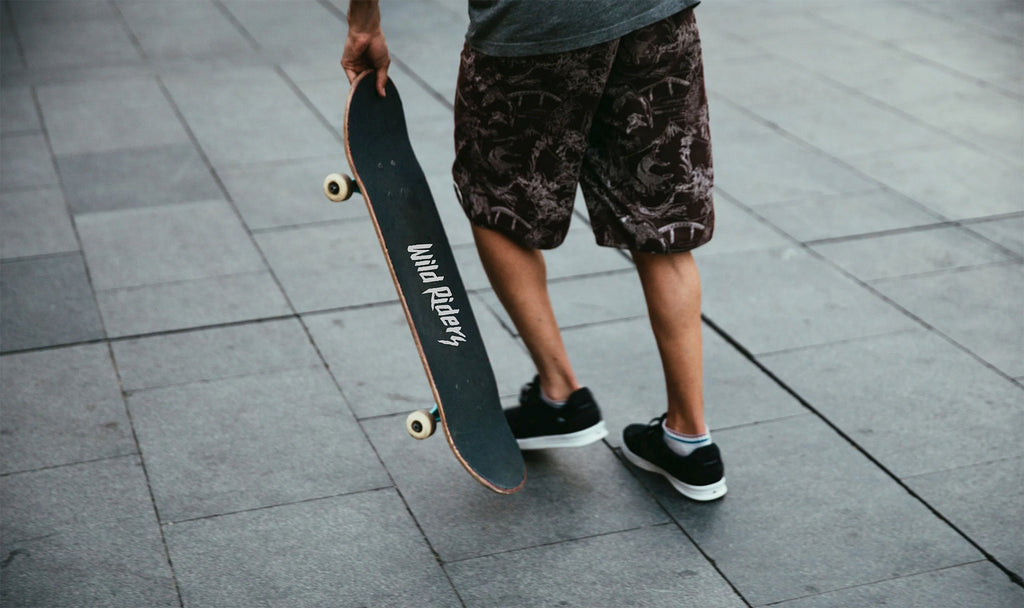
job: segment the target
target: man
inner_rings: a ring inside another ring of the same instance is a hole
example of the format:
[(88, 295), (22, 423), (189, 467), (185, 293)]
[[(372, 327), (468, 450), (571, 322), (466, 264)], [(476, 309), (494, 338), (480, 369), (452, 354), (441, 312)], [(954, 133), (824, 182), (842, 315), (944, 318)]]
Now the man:
[[(624, 430), (624, 455), (637, 466), (663, 475), (677, 491), (694, 500), (713, 500), (726, 494), (722, 460), (704, 422), (699, 273), (690, 251), (711, 239), (714, 224), (711, 148), (699, 37), (692, 9), (698, 0), (469, 0), (470, 27), (462, 54), (455, 106), (455, 184), (490, 282), (521, 335), (537, 369), (535, 380), (524, 387), (519, 406), (505, 413), (522, 450), (581, 446), (602, 439), (607, 433), (591, 391), (580, 386), (568, 358), (549, 298), (542, 250), (559, 246), (567, 233), (577, 184), (582, 187), (598, 245), (629, 249), (638, 270), (666, 379), (667, 414), (647, 425), (631, 425)], [(384, 95), (389, 57), (376, 0), (350, 0), (348, 36), (342, 62), (350, 81), (365, 70), (376, 70), (378, 93)]]

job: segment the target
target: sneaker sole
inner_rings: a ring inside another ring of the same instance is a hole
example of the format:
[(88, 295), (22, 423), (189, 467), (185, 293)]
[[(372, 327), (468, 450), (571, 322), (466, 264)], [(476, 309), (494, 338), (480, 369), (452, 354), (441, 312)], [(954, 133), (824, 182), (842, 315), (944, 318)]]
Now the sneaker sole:
[(725, 476), (717, 482), (704, 486), (696, 486), (684, 483), (656, 465), (633, 453), (624, 443), (622, 447), (624, 456), (634, 465), (646, 471), (661, 475), (672, 485), (675, 490), (686, 497), (696, 501), (711, 501), (720, 498), (726, 494), (727, 490)]
[(581, 447), (595, 442), (605, 438), (608, 434), (605, 423), (602, 421), (591, 427), (574, 433), (526, 438), (517, 440), (520, 449), (526, 451), (544, 449)]

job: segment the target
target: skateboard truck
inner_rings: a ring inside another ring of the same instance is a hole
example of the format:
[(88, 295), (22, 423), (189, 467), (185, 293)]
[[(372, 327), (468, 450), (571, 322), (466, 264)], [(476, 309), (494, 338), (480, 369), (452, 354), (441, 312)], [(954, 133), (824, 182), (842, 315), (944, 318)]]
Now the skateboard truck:
[(422, 409), (414, 411), (407, 416), (406, 423), (406, 429), (413, 438), (420, 439), (426, 439), (433, 435), (440, 420), (440, 414), (436, 405), (430, 410)]
[(324, 193), (328, 199), (334, 202), (342, 202), (348, 200), (354, 193), (359, 192), (359, 188), (353, 178), (347, 175), (339, 173), (331, 173), (325, 179), (323, 186)]

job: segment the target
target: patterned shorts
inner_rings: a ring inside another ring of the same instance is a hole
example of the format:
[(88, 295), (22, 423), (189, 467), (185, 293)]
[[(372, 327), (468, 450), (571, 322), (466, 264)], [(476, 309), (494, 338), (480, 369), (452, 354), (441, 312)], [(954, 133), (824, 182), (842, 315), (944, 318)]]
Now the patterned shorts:
[(699, 35), (692, 10), (687, 10), (614, 41), (565, 53), (526, 57), (494, 57), (467, 48), (463, 49), (455, 106), (456, 159), (452, 170), (461, 203), (471, 222), (499, 231), (527, 247), (549, 249), (561, 244), (568, 230), (577, 184), (582, 187), (596, 240), (601, 245), (648, 252), (688, 251), (710, 241), (714, 228), (712, 155)]

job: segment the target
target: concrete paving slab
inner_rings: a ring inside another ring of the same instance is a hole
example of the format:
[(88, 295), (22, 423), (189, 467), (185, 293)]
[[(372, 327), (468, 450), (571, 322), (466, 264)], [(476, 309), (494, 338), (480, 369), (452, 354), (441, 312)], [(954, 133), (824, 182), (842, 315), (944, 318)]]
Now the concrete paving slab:
[(952, 143), (946, 145), (925, 147), (914, 150), (904, 150), (897, 153), (884, 153), (850, 159), (852, 165), (898, 192), (907, 196), (950, 219), (957, 220), (1020, 212), (1024, 209), (1024, 200), (1020, 196), (1020, 168), (1000, 161), (966, 146)]
[(463, 46), (468, 23), (468, 13), (442, 10), (432, 2), (418, 2), (386, 5), (381, 9), (385, 32), (394, 56), (446, 99), (453, 100), (461, 50)]
[(1024, 460), (1018, 457), (910, 478), (906, 480), (910, 487), (1004, 566), (1020, 576), (1024, 573), (1024, 557), (1019, 549), (1024, 543), (1024, 532), (1018, 524), (1024, 515)]
[(748, 206), (816, 197), (863, 192), (877, 189), (877, 184), (856, 171), (826, 156), (822, 153), (790, 139), (777, 132), (766, 131), (755, 122), (755, 128), (738, 131), (733, 127), (719, 128), (721, 124), (739, 115), (740, 126), (754, 121), (737, 110), (730, 112), (726, 103), (718, 103), (712, 113), (712, 132), (717, 134), (714, 145), (716, 184), (720, 191)]
[[(914, 118), (853, 92), (845, 91), (822, 91), (799, 100), (787, 99), (771, 103), (745, 102), (761, 117), (834, 158), (845, 159), (853, 156), (918, 147), (924, 145), (943, 143), (946, 138), (934, 128), (930, 128)], [(855, 129), (850, 128), (850, 124), (857, 125)]]
[(283, 2), (252, 2), (248, 0), (229, 0), (222, 3), (243, 28), (277, 64), (319, 61), (337, 66), (341, 56), (346, 34), (344, 18), (332, 11), (316, 0), (291, 0)]
[(389, 486), (386, 474), (323, 367), (268, 373), (136, 392), (127, 399), (141, 449), (146, 456), (148, 477), (162, 522), (172, 522), (283, 504)]
[(805, 243), (812, 241), (924, 226), (941, 221), (940, 215), (907, 198), (883, 189), (870, 192), (829, 197), (817, 197), (772, 205), (757, 206), (757, 213), (769, 222), (797, 240)]
[[(719, 502), (696, 504), (681, 497), (659, 476), (640, 472), (662, 504), (751, 605), (762, 605), (977, 561), (981, 554), (816, 418), (810, 415), (719, 432), (716, 442), (722, 442), (730, 493)], [(786, 563), (786, 568), (765, 568), (766, 564)]]
[(227, 202), (212, 200), (144, 208), (85, 214), (75, 217), (94, 287), (99, 290), (133, 287), (263, 271), (266, 267), (234, 211)]
[(466, 606), (515, 606), (524, 608), (557, 605), (675, 607), (682, 602), (717, 607), (746, 605), (690, 542), (674, 525), (663, 525), (507, 553), (445, 565)]
[(780, 603), (780, 608), (844, 608), (850, 606), (890, 605), (913, 606), (941, 606), (951, 602), (983, 608), (1010, 608), (1024, 602), (1024, 593), (1019, 586), (1013, 584), (999, 569), (987, 562), (979, 562), (908, 577), (900, 578)]
[(4, 169), (0, 175), (0, 189), (5, 191), (52, 186), (56, 186), (59, 182), (45, 138), (42, 134), (33, 133), (21, 135), (6, 135), (0, 138), (0, 160)]
[(294, 318), (277, 321), (260, 322), (113, 342), (111, 345), (123, 387), (126, 392), (231, 377), (313, 367), (322, 364), (299, 321)]
[(400, 304), (396, 303), (325, 314), (305, 315), (303, 320), (341, 389), (346, 401), (358, 419), (411, 411), (415, 409), (432, 406), (433, 398), (428, 381)]
[[(550, 283), (548, 288), (557, 320), (562, 329), (612, 321), (646, 317), (647, 309), (637, 274), (632, 269), (571, 278)], [(481, 297), (507, 328), (515, 328), (494, 292), (482, 292)]]
[(156, 80), (152, 78), (125, 78), (123, 79), (46, 85), (37, 88), (37, 95), (54, 154), (58, 156), (115, 151), (128, 148), (151, 147), (168, 144), (190, 144), (187, 134)]
[(109, 337), (137, 336), (152, 333), (287, 316), (295, 313), (270, 272), (254, 272), (194, 280), (100, 291), (95, 294)]
[(298, 608), (316, 606), (418, 606), (427, 608), (462, 605), (399, 497), (394, 491), (389, 489), (181, 523), (165, 529), (168, 543), (185, 607), (215, 606), (236, 607), (263, 605), (278, 605)]
[[(29, 68), (42, 68), (87, 65), (116, 65), (141, 63), (142, 59), (129, 34), (120, 21), (115, 19), (91, 19), (76, 21), (62, 17), (59, 21), (55, 20), (45, 24), (27, 20), (27, 24), (18, 28), (19, 39)], [(70, 2), (61, 4), (66, 7)]]
[(772, 225), (757, 217), (732, 200), (722, 192), (715, 198), (715, 227), (712, 240), (700, 248), (700, 255), (706, 255), (778, 248), (791, 245), (792, 241)]
[(328, 174), (339, 171), (349, 173), (343, 150), (339, 150), (339, 154), (323, 158), (283, 163), (248, 165), (224, 170), (219, 173), (235, 205), (249, 230), (256, 231), (333, 221), (368, 218), (366, 208), (361, 197), (355, 197), (344, 203), (338, 204), (331, 203), (323, 193), (322, 184)]
[[(5, 87), (2, 92), (3, 102), (0, 106), (0, 133), (7, 134), (25, 133), (40, 131), (42, 127), (36, 107), (32, 92), (29, 87)], [(3, 33), (5, 46), (7, 41), (7, 30), (5, 26)], [(9, 61), (6, 52), (3, 56), (3, 62)], [(5, 167), (7, 159), (4, 160)]]
[[(902, 477), (972, 465), (1024, 453), (1019, 441), (1019, 431), (1024, 427), (1024, 411), (1019, 406), (1024, 395), (1019, 386), (997, 374), (966, 353), (929, 331), (914, 330), (893, 335), (841, 343), (762, 357), (764, 364), (826, 417), (895, 474)], [(976, 437), (984, 439), (964, 442), (963, 437)]]
[(80, 154), (58, 157), (57, 164), (71, 211), (77, 214), (161, 205), (223, 198), (223, 194), (195, 147), (190, 144), (171, 144), (162, 146), (122, 150), (92, 154)]
[(48, 2), (40, 2), (33, 0), (14, 0), (7, 3), (10, 7), (10, 13), (16, 23), (20, 28), (34, 24), (55, 24), (79, 21), (105, 20), (112, 21), (116, 19), (114, 8), (110, 3), (99, 0), (56, 0)]
[(118, 9), (144, 53), (148, 59), (184, 59), (201, 60), (207, 58), (221, 58), (256, 53), (253, 45), (233, 23), (211, 2), (193, 2), (172, 4), (156, 2), (120, 2)]
[[(764, 105), (789, 101), (798, 103), (840, 93), (849, 93), (844, 87), (808, 70), (780, 61), (754, 46), (734, 37), (714, 31), (712, 36), (704, 35), (703, 39), (706, 87), (712, 92), (730, 100), (732, 103), (750, 108), (759, 108)], [(729, 58), (727, 47), (737, 42), (746, 50)], [(718, 110), (712, 103), (708, 110), (713, 114)], [(697, 14), (698, 21), (702, 18), (705, 6)], [(714, 39), (720, 36), (724, 38), (720, 43)]]
[(432, 546), (442, 561), (449, 562), (665, 523), (667, 516), (640, 488), (637, 482), (602, 442), (581, 449), (540, 452), (527, 455), (527, 483), (524, 489), (511, 496), (492, 494), (465, 473), (441, 436), (420, 442), (410, 439), (404, 428), (403, 417), (388, 417), (364, 421), (363, 427)]
[(987, 238), (1019, 256), (1024, 258), (1024, 215), (990, 220), (967, 224), (966, 228)]
[(873, 335), (879, 335), (916, 327), (916, 323), (827, 264), (796, 248), (702, 256), (697, 249), (697, 259), (702, 272), (704, 313), (751, 352), (758, 354)]
[(285, 229), (260, 233), (254, 237), (297, 312), (323, 311), (336, 308), (397, 301), (398, 297), (374, 229), (370, 221), (354, 221)]
[(178, 606), (178, 598), (141, 466), (135, 456), (80, 464), (30, 473), (0, 477), (0, 500), (4, 516), (1, 524), (5, 561), (0, 580), (0, 600), (6, 605), (70, 608), (86, 605), (99, 605), (125, 608), (142, 605), (158, 607)]
[(0, 318), (0, 349), (4, 352), (97, 340), (104, 338), (104, 330), (87, 276), (82, 256), (77, 253), (65, 254), (5, 262), (0, 265), (0, 301), (3, 314)]
[(967, 269), (921, 277), (915, 277), (875, 283), (875, 287), (882, 293), (1010, 376), (1016, 377), (1024, 374), (1024, 318), (1021, 314), (1021, 303), (1024, 299), (1024, 274), (1021, 263)]
[(6, 356), (0, 359), (3, 409), (0, 455), (0, 473), (6, 474), (86, 461), (136, 454), (136, 447), (116, 376), (105, 345), (82, 346)]
[(163, 79), (176, 105), (212, 164), (218, 169), (259, 162), (294, 160), (340, 153), (341, 147), (336, 138), (276, 72), (268, 68), (224, 68), (191, 75), (168, 75)]
[(0, 193), (0, 257), (7, 259), (78, 251), (79, 245), (61, 191), (53, 188), (45, 188), (26, 191)]
[[(584, 327), (565, 332), (564, 337), (574, 369), (580, 382), (590, 387), (601, 407), (609, 432), (607, 443), (621, 447), (621, 431), (626, 425), (645, 422), (666, 412), (665, 382), (660, 359), (648, 321), (644, 318)], [(704, 382), (707, 423), (713, 432), (725, 428), (756, 423), (806, 413), (805, 409), (710, 329), (704, 328)]]
[(959, 227), (948, 226), (926, 230), (917, 230), (873, 237), (812, 245), (812, 249), (829, 259), (848, 272), (865, 281), (871, 281), (1011, 261), (1015, 260), (1009, 253)]

